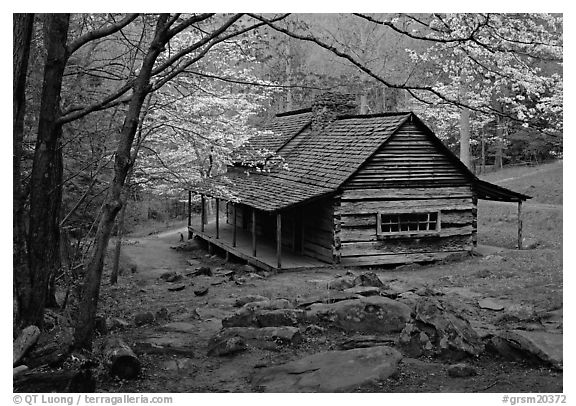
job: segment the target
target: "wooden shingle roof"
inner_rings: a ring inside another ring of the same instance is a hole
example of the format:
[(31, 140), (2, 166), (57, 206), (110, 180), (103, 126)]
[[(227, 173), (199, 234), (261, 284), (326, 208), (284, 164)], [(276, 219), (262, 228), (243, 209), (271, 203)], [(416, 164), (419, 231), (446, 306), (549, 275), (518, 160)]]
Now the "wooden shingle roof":
[(273, 133), (252, 138), (243, 148), (264, 149), (278, 154), (283, 157), (289, 169), (279, 169), (267, 174), (252, 173), (248, 175), (236, 173), (224, 175), (233, 181), (232, 196), (239, 202), (264, 211), (276, 211), (307, 202), (335, 191), (384, 142), (410, 117), (410, 113), (393, 113), (369, 116), (345, 116), (339, 117), (321, 131), (313, 131), (311, 127), (312, 116), (309, 110), (302, 110), (292, 113), (279, 115), (275, 123), (268, 127)]
[[(266, 150), (281, 156), (289, 169), (277, 169), (265, 174), (254, 173), (248, 174), (235, 172), (223, 175), (222, 185), (228, 184), (227, 179), (232, 180), (231, 195), (238, 202), (264, 211), (273, 212), (309, 202), (314, 199), (333, 193), (352, 176), (365, 161), (369, 158), (408, 120), (413, 120), (424, 127), (441, 149), (470, 180), (479, 192), (479, 198), (490, 198), (496, 191), (492, 185), (481, 181), (461, 163), (423, 123), (412, 113), (385, 113), (373, 115), (351, 116), (340, 116), (321, 130), (315, 131), (312, 125), (312, 113), (307, 109), (278, 115), (273, 123), (266, 128), (272, 132), (254, 137), (246, 144), (238, 152), (259, 149)], [(524, 200), (529, 197), (498, 187), (498, 198), (509, 201)]]
[(274, 176), (284, 179), (290, 180), (305, 184), (336, 189), (370, 156), (399, 128), (401, 124), (409, 118), (410, 113), (398, 113), (385, 115), (340, 117), (319, 132), (314, 132), (310, 127), (295, 136), (277, 151), (284, 159), (290, 169), (276, 172)]
[(274, 153), (299, 132), (311, 122), (312, 116), (310, 109), (304, 109), (286, 114), (280, 114), (276, 116), (274, 120), (269, 123), (263, 129), (268, 131), (262, 134), (257, 135), (251, 138), (242, 146), (236, 151), (237, 155), (241, 155), (250, 150), (266, 150)]
[[(290, 180), (279, 178), (270, 174), (256, 174), (252, 173), (248, 175), (240, 173), (229, 173), (214, 181), (229, 190), (226, 196), (213, 196), (216, 197), (221, 197), (251, 206), (259, 210), (271, 212), (306, 203), (312, 200), (331, 193), (333, 189), (325, 187), (315, 186), (304, 184)], [(229, 187), (228, 181), (232, 181), (233, 187)]]

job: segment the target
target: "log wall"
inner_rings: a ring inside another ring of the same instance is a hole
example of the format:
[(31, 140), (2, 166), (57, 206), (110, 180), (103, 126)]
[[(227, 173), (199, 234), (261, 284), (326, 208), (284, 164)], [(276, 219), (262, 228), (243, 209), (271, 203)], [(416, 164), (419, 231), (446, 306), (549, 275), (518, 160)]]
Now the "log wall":
[[(428, 189), (405, 188), (399, 191), (391, 189), (344, 190), (340, 199), (340, 221), (339, 234), (340, 248), (338, 255), (342, 264), (355, 265), (402, 263), (401, 256), (407, 254), (405, 262), (420, 261), (436, 259), (447, 253), (470, 250), (473, 245), (476, 224), (474, 216), (475, 206), (471, 186), (459, 186)], [(377, 213), (408, 213), (411, 212), (439, 212), (440, 231), (423, 235), (415, 232), (410, 235), (391, 234), (378, 236), (377, 229)], [(442, 254), (436, 258), (434, 254)]]
[(465, 185), (469, 183), (466, 177), (454, 164), (430, 139), (424, 130), (412, 123), (406, 123), (376, 152), (346, 184), (346, 188), (356, 188), (361, 189), (366, 188), (421, 187), (431, 187)]
[[(452, 253), (471, 250), (476, 240), (476, 201), (471, 186), (471, 182), (431, 139), (424, 131), (412, 123), (406, 123), (356, 172), (344, 186), (338, 205), (340, 220), (335, 218), (335, 227), (339, 232), (340, 249), (335, 248), (335, 255), (343, 265), (366, 265), (389, 264), (436, 260)], [(377, 235), (377, 213), (421, 213), (439, 212), (440, 231), (423, 234), (416, 232), (409, 235), (389, 234)]]

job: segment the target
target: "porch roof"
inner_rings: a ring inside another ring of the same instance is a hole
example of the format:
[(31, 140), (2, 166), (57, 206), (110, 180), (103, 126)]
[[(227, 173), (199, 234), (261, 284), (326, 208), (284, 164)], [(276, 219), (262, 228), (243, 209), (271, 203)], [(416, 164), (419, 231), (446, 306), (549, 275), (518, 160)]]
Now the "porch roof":
[(227, 195), (218, 196), (214, 193), (209, 193), (215, 197), (220, 197), (240, 203), (267, 212), (273, 212), (286, 209), (298, 205), (307, 203), (315, 199), (334, 192), (332, 188), (316, 186), (277, 177), (267, 174), (249, 174), (251, 175), (228, 173), (226, 176), (221, 178), (217, 181), (220, 186), (228, 191)]
[(486, 200), (490, 200), (510, 202), (517, 202), (524, 201), (531, 198), (531, 196), (512, 191), (512, 190), (476, 178), (474, 182), (474, 188), (476, 192), (479, 199)]

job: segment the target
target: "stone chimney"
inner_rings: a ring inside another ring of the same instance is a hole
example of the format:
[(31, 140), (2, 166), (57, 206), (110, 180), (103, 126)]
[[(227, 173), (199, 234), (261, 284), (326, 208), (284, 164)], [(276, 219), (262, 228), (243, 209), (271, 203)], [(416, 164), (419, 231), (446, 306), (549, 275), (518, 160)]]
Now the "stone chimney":
[(331, 92), (327, 92), (319, 95), (315, 98), (312, 104), (312, 111), (313, 115), (312, 122), (312, 130), (316, 132), (321, 130), (336, 119), (336, 116), (348, 114), (357, 114), (356, 96), (349, 94)]

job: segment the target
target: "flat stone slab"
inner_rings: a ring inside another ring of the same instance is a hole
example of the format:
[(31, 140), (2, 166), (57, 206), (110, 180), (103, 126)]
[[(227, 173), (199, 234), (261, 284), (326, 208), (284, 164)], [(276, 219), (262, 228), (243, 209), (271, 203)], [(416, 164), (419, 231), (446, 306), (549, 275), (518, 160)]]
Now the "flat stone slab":
[(558, 369), (562, 369), (563, 361), (563, 335), (540, 331), (510, 330), (497, 334), (515, 348), (525, 351), (535, 356), (544, 362), (553, 366)]
[(370, 296), (379, 295), (380, 293), (380, 288), (372, 286), (355, 286), (355, 287), (347, 289), (346, 289), (342, 292), (354, 295), (355, 294), (363, 296)]
[(265, 392), (348, 392), (361, 385), (385, 379), (395, 373), (402, 356), (397, 350), (386, 346), (362, 348), (343, 351), (330, 351), (312, 355), (283, 365), (262, 369), (253, 376), (252, 384)]
[(360, 296), (358, 299), (341, 301), (333, 304), (313, 304), (306, 317), (312, 322), (332, 322), (337, 326), (347, 331), (374, 333), (381, 333), (385, 334), (393, 332), (400, 332), (411, 318), (411, 310), (409, 306), (398, 301), (393, 300), (386, 297), (376, 296), (364, 297)]
[(491, 298), (488, 298), (484, 299), (478, 300), (478, 306), (483, 309), (491, 310), (496, 311), (500, 311), (504, 310), (504, 305), (494, 301)]
[(196, 332), (199, 328), (199, 323), (181, 322), (172, 322), (161, 326), (161, 330), (168, 331), (184, 333), (192, 333)]

